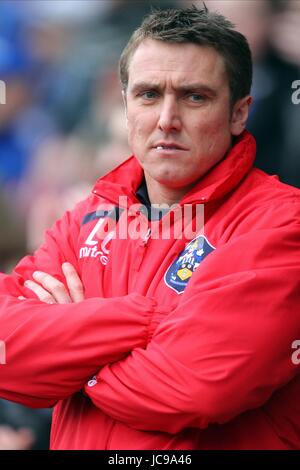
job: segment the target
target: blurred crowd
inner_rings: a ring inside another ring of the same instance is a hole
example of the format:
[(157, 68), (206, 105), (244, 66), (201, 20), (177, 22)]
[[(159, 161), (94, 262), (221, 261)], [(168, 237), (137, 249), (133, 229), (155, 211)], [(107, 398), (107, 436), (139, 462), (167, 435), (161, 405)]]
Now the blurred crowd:
[[(0, 271), (8, 271), (24, 253), (33, 251), (42, 241), (44, 231), (67, 209), (88, 194), (97, 179), (130, 155), (127, 144), (125, 122), (117, 71), (118, 58), (131, 33), (151, 7), (167, 8), (174, 6), (203, 5), (201, 0), (25, 0), (2, 0), (0, 4), (0, 80), (5, 83), (5, 105), (0, 98)], [(300, 79), (300, 0), (205, 0), (206, 7), (226, 15), (249, 40), (254, 60), (253, 103), (248, 128), (257, 138), (258, 148), (256, 165), (271, 174), (278, 174), (284, 182), (300, 187), (300, 106), (292, 102), (292, 83)], [(50, 410), (30, 410), (0, 400), (0, 449), (47, 449), (50, 417)]]

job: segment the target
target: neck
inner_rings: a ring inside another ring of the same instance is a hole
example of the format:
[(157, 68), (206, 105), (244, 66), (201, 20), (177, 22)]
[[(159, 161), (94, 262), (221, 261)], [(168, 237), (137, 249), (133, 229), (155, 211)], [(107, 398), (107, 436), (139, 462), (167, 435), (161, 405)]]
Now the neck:
[(148, 194), (151, 204), (165, 204), (172, 205), (178, 203), (183, 197), (192, 187), (193, 185), (188, 187), (180, 188), (171, 188), (161, 184), (155, 180), (151, 178), (148, 174), (145, 173), (145, 177), (147, 188)]

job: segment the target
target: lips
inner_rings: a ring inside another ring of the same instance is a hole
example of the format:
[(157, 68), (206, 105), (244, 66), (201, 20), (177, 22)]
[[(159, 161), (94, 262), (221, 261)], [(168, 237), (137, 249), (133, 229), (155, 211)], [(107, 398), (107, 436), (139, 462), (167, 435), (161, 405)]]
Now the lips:
[(153, 146), (157, 150), (187, 150), (187, 149), (179, 144), (171, 142), (159, 142)]

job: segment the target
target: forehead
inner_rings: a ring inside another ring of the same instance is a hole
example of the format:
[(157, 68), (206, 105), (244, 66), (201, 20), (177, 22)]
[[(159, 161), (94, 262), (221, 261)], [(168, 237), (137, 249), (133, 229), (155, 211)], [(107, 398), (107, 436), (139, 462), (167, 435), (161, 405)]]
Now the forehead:
[(217, 86), (223, 85), (228, 82), (224, 60), (220, 53), (210, 46), (203, 46), (191, 43), (170, 43), (158, 40), (148, 39), (142, 42), (138, 47), (131, 58), (128, 69), (129, 75), (129, 86), (133, 84), (136, 80), (159, 80), (170, 77), (173, 81), (182, 83), (186, 81), (205, 80)]

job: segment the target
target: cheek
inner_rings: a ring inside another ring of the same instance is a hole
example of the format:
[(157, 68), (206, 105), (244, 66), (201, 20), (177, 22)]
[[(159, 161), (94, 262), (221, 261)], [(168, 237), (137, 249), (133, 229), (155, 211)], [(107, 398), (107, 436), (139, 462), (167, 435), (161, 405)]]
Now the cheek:
[(231, 144), (231, 135), (229, 125), (228, 115), (220, 112), (219, 114), (214, 114), (214, 116), (206, 116), (206, 119), (201, 120), (201, 123), (198, 122), (193, 128), (194, 153), (200, 158), (204, 156), (213, 162), (217, 162), (227, 151)]
[(222, 109), (218, 110), (215, 110), (204, 117), (198, 125), (199, 132), (203, 131), (208, 135), (212, 135), (219, 134), (229, 129), (229, 118), (228, 113), (224, 113)]
[(135, 144), (136, 146), (137, 140), (137, 136), (139, 132), (138, 125), (138, 124), (135, 119), (132, 118), (128, 118), (127, 129), (129, 146), (130, 145), (132, 149)]
[(215, 147), (222, 146), (223, 142), (230, 140), (230, 129), (229, 116), (221, 112), (220, 113), (209, 116), (195, 127), (194, 136), (197, 136), (197, 139), (200, 144), (205, 144), (209, 147)]
[(128, 141), (131, 147), (135, 147), (142, 145), (147, 139), (151, 132), (151, 123), (147, 119), (131, 115), (132, 116), (128, 116), (128, 122), (127, 126), (128, 132)]

